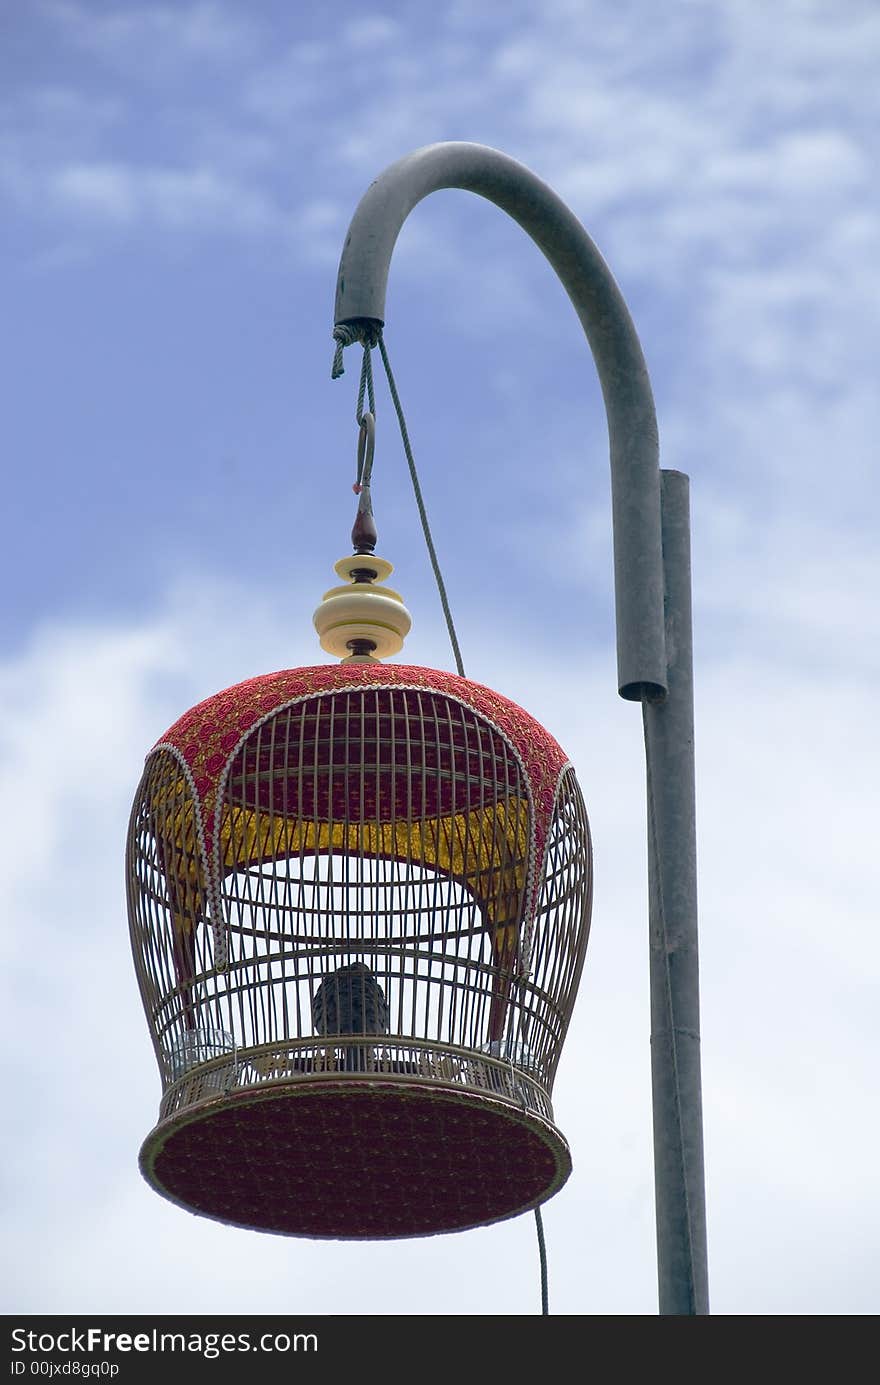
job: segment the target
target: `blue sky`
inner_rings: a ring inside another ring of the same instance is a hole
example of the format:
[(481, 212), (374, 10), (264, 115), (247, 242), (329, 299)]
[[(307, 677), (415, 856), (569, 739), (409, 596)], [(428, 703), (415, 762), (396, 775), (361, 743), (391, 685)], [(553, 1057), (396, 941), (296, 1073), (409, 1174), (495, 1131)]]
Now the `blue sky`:
[[(876, 1313), (878, 1306), (877, 926), (876, 767), (877, 590), (878, 88), (880, 14), (869, 0), (672, 0), (662, 7), (618, 0), (309, 6), (275, 3), (7, 0), (0, 8), (0, 153), (4, 526), (0, 644), (0, 790), (5, 1084), (16, 1119), (6, 1162), (7, 1312), (227, 1311), (533, 1313), (539, 1305), (532, 1219), (427, 1242), (362, 1247), (279, 1240), (209, 1225), (163, 1203), (139, 1179), (136, 1150), (156, 1118), (159, 1089), (128, 952), (121, 856), (127, 816), (145, 751), (187, 705), (258, 671), (323, 661), (310, 620), (352, 526), (357, 360), (330, 381), (333, 286), (347, 223), (369, 181), (406, 151), (445, 138), (488, 143), (525, 162), (572, 206), (610, 264), (634, 317), (656, 392), (663, 464), (692, 476), (704, 1079), (711, 1302), (720, 1313)], [(474, 196), (446, 191), (421, 204), (403, 230), (392, 265), (386, 332), (469, 674), (520, 701), (556, 735), (577, 765), (596, 839), (596, 895), (590, 955), (555, 1095), (556, 1115), (573, 1148), (575, 1174), (546, 1211), (553, 1311), (572, 1314), (655, 1312), (642, 761), (638, 712), (615, 697), (607, 435), (594, 366), (561, 286), (519, 228)], [(453, 667), (387, 395), (379, 381), (374, 501), (381, 545), (415, 620), (405, 659)]]

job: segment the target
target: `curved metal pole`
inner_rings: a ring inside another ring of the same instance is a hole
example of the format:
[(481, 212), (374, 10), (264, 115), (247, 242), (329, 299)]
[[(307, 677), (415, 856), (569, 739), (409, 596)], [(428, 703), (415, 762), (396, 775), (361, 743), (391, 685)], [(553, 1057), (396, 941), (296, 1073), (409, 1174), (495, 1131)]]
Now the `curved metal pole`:
[(420, 149), (391, 165), (367, 190), (352, 219), (340, 262), (336, 293), (335, 330), (342, 340), (372, 340), (385, 318), (385, 293), (393, 248), (406, 216), (427, 194), (449, 187), (471, 191), (495, 203), (521, 225), (544, 253), (566, 289), (587, 336), (603, 390), (610, 440), (619, 693), (643, 704), (648, 788), (649, 901), (655, 1175), (660, 1313), (705, 1314), (708, 1300), (699, 1041), (690, 577), (687, 478), (676, 472), (659, 472), (656, 416), (647, 368), (628, 309), (606, 264), (578, 220), (553, 191), (525, 167), (497, 150), (470, 143), (443, 143)]
[(394, 163), (371, 185), (354, 214), (341, 257), (336, 292), (335, 324), (384, 323), (386, 286), (392, 253), (400, 230), (410, 211), (429, 193), (450, 187), (472, 191), (495, 203), (526, 230), (556, 270), (584, 327), (598, 370), (606, 408), (610, 436), (619, 691), (629, 700), (662, 698), (667, 688), (664, 626), (657, 424), (651, 387), (641, 347), (624, 300), (606, 264), (579, 222), (556, 194), (524, 166), (493, 149), (469, 143), (443, 143), (422, 148)]

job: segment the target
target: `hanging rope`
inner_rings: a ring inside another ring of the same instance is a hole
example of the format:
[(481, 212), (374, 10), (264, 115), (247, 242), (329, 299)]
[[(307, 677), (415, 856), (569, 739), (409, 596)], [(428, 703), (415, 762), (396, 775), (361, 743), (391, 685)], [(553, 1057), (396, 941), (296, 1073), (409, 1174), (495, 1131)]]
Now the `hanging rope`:
[(375, 420), (376, 415), (373, 380), (371, 364), (371, 348), (365, 344), (363, 355), (356, 411), (356, 419), (359, 425), (363, 426), (364, 413), (363, 408), (365, 391), (368, 399), (369, 411)]
[(541, 1291), (542, 1315), (549, 1315), (548, 1275), (546, 1249), (542, 1217), (540, 1207), (534, 1209), (539, 1250), (541, 1281)]
[(381, 330), (378, 336), (378, 344), (398, 420), (420, 519), (449, 635), (458, 674), (464, 678), (465, 674), (463, 662), (444, 583), (432, 537), (404, 416)]
[[(527, 1053), (523, 1024), (524, 1007), (520, 1004), (515, 1008), (518, 1016), (516, 1038), (512, 1029), (508, 1030), (504, 1056), (509, 1066), (512, 1088), (518, 1093), (520, 1105), (525, 1112), (529, 1110), (521, 1087), (516, 1080), (516, 1074), (513, 1063), (517, 1042), (521, 1057)], [(535, 1206), (534, 1211), (539, 1253), (542, 1315), (549, 1315), (548, 1265), (542, 1216), (540, 1206)], [(522, 987), (523, 979), (520, 975), (513, 979), (514, 986)]]
[[(374, 335), (380, 351), (399, 425), (421, 524), (454, 656), (457, 672), (462, 678), (466, 675), (449, 603), (432, 536), (405, 419), (380, 328)], [(375, 417), (372, 373), (370, 359), (372, 338), (365, 340), (359, 329), (353, 326), (342, 325), (335, 327), (333, 335), (336, 343), (331, 376), (334, 380), (344, 374), (343, 349), (357, 340), (364, 341), (364, 356), (362, 364), (357, 407), (358, 424), (362, 422), (364, 397), (368, 397), (371, 414)]]
[[(398, 421), (420, 519), (452, 647), (458, 675), (466, 676), (446, 590), (435, 549), (404, 415), (382, 333), (379, 328), (376, 337)], [(371, 426), (375, 415), (375, 406), (371, 359), (372, 340), (365, 339), (358, 328), (343, 325), (335, 327), (333, 334), (336, 344), (330, 378), (336, 379), (344, 374), (343, 353), (345, 347), (359, 340), (363, 341), (364, 349), (356, 410), (356, 416), (364, 437), (365, 419)], [(543, 1222), (540, 1207), (535, 1207), (534, 1212), (539, 1251), (542, 1315), (549, 1315), (548, 1267)], [(512, 1035), (508, 1035), (507, 1056), (513, 1074), (511, 1051)], [(359, 448), (358, 484), (362, 475), (362, 453)], [(369, 404), (369, 413), (365, 416), (363, 409), (365, 396)], [(525, 1108), (525, 1102), (521, 1094), (520, 1102)]]

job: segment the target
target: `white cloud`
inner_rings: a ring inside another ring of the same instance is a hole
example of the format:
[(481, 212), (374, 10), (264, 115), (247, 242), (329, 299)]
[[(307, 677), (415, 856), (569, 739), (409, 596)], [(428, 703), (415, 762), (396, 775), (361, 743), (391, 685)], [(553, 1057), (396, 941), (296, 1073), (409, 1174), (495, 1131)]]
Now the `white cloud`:
[(110, 165), (75, 165), (59, 171), (54, 180), (54, 191), (57, 198), (75, 210), (120, 222), (129, 222), (133, 219), (136, 203), (135, 182), (129, 170)]
[(400, 35), (400, 26), (387, 15), (373, 14), (352, 20), (343, 26), (342, 34), (345, 42), (355, 48), (372, 49), (392, 41)]
[[(531, 1218), (462, 1236), (376, 1246), (277, 1240), (215, 1226), (163, 1204), (141, 1182), (135, 1166), (137, 1147), (155, 1118), (158, 1089), (127, 950), (121, 874), (125, 821), (143, 752), (182, 709), (221, 685), (278, 665), (281, 650), (306, 663), (315, 659), (309, 631), (291, 646), (289, 616), (267, 594), (202, 583), (174, 593), (164, 611), (139, 629), (89, 627), (49, 632), (3, 668), (3, 827), (6, 855), (8, 1088), (28, 1143), (9, 1168), (26, 1168), (12, 1222), (14, 1276), (5, 1289), (10, 1312), (222, 1312), (517, 1313), (537, 1312), (537, 1263)], [(874, 725), (871, 698), (860, 679), (786, 661), (761, 665), (740, 645), (699, 668), (697, 741), (705, 1098), (713, 1301), (717, 1312), (870, 1312), (870, 1287), (853, 1284), (846, 1265), (878, 1232), (871, 1151), (879, 1134), (871, 1092), (878, 1042), (872, 1019), (879, 960), (873, 918), (878, 887), (864, 759)], [(523, 703), (553, 731), (575, 760), (593, 822), (596, 865), (594, 924), (582, 990), (556, 1090), (556, 1115), (574, 1150), (575, 1175), (545, 1211), (554, 1313), (654, 1312), (644, 857), (644, 794), (638, 709), (617, 699), (611, 651), (588, 668), (570, 651), (555, 662), (522, 661), (498, 632), (483, 630), (470, 672)], [(823, 1239), (819, 1261), (807, 1253), (799, 1227), (808, 1221)], [(423, 645), (434, 662), (447, 662), (439, 632), (424, 630)], [(211, 633), (226, 624), (238, 631), (237, 647), (222, 648)], [(846, 1158), (847, 1180), (828, 1176)]]
[[(395, 10), (397, 28), (349, 3), (303, 38), (294, 22), (270, 34), (256, 10), (231, 5), (42, 6), (64, 46), (65, 83), (7, 97), (0, 174), (13, 209), (41, 219), (59, 243), (42, 258), (66, 266), (104, 241), (95, 232), (143, 228), (198, 247), (217, 229), (335, 263), (351, 210), (371, 179), (394, 157), (434, 139), (461, 137), (497, 144), (528, 163), (572, 204), (607, 256), (630, 298), (660, 400), (663, 463), (691, 472), (697, 621), (697, 757), (709, 1214), (713, 1301), (718, 1312), (873, 1312), (876, 1136), (876, 900), (879, 895), (871, 802), (878, 580), (874, 441), (878, 212), (871, 175), (879, 17), (873, 4), (677, 4), (646, 24), (643, 5), (547, 3)], [(155, 1117), (157, 1083), (124, 938), (121, 842), (142, 753), (184, 706), (257, 670), (316, 657), (308, 629), (291, 642), (289, 614), (266, 593), (206, 582), (176, 593), (142, 625), (57, 629), (35, 637), (0, 673), (0, 812), (6, 849), (3, 883), (8, 1087), (18, 1104), (22, 1142), (9, 1168), (21, 1172), (7, 1303), (16, 1311), (536, 1311), (535, 1235), (529, 1221), (423, 1245), (337, 1247), (259, 1238), (190, 1219), (153, 1196), (134, 1168), (138, 1144)], [(637, 711), (616, 699), (612, 652), (598, 643), (611, 616), (606, 444), (591, 368), (567, 306), (518, 230), (477, 200), (453, 192), (418, 210), (400, 240), (388, 301), (395, 307), (388, 343), (412, 419), (423, 477), (449, 508), (451, 571), (468, 597), (456, 612), (470, 675), (500, 687), (535, 712), (559, 737), (577, 763), (594, 825), (597, 863), (595, 925), (577, 1014), (557, 1087), (557, 1118), (573, 1145), (576, 1173), (546, 1210), (553, 1309), (557, 1312), (652, 1312), (655, 1308), (644, 916), (644, 797)], [(413, 658), (448, 665), (441, 635), (419, 611)], [(496, 450), (498, 472), (481, 490), (471, 478), (485, 453)], [(303, 624), (328, 573), (316, 573)], [(163, 98), (138, 105), (154, 80)], [(409, 606), (421, 579), (401, 582)], [(507, 405), (487, 420), (493, 391)], [(485, 627), (497, 591), (498, 627)]]
[(197, 60), (223, 61), (231, 58), (238, 61), (249, 51), (254, 40), (254, 29), (241, 10), (207, 0), (177, 5), (155, 4), (135, 4), (109, 9), (100, 9), (70, 0), (40, 0), (39, 8), (48, 20), (59, 25), (74, 43), (112, 63), (123, 64), (127, 70), (133, 68), (149, 79), (153, 79), (170, 65)]
[(863, 153), (852, 138), (837, 130), (818, 128), (807, 132), (795, 131), (781, 134), (768, 143), (737, 150), (723, 150), (707, 166), (707, 182), (743, 193), (765, 195), (771, 181), (783, 196), (800, 195), (814, 196), (819, 185), (827, 196), (840, 184), (844, 187), (863, 186), (869, 173), (869, 167)]
[(140, 167), (132, 165), (94, 163), (68, 166), (57, 172), (51, 183), (51, 196), (76, 214), (111, 223), (156, 225), (171, 230), (191, 229), (252, 234), (274, 232), (285, 218), (255, 187), (222, 178), (208, 168), (181, 169)]
[[(285, 171), (295, 166), (302, 195), (321, 201), (351, 184), (355, 199), (386, 163), (417, 145), (456, 136), (498, 144), (529, 163), (566, 198), (601, 239), (618, 273), (665, 283), (680, 294), (686, 277), (696, 312), (709, 312), (725, 292), (724, 269), (737, 278), (761, 262), (763, 298), (777, 276), (806, 277), (827, 271), (827, 246), (840, 241), (841, 225), (870, 205), (869, 114), (878, 103), (867, 53), (878, 23), (868, 6), (853, 5), (831, 17), (824, 7), (744, 5), (718, 13), (684, 2), (665, 10), (663, 23), (646, 22), (640, 6), (611, 11), (606, 5), (497, 6), (390, 16), (343, 5), (332, 44), (321, 26), (306, 37), (284, 27), (279, 38), (257, 14), (217, 4), (139, 6), (104, 14), (61, 0), (42, 9), (60, 35), (103, 53), (131, 53), (146, 73), (154, 48), (194, 63), (215, 52), (228, 58), (232, 75), (223, 97), (229, 141), (206, 138), (202, 84), (173, 85), (162, 98), (179, 147), (173, 168), (120, 162), (96, 136), (60, 161), (44, 150), (35, 162), (32, 138), (11, 162), (20, 192), (28, 177), (67, 190), (56, 209), (104, 211), (110, 217), (153, 216), (153, 225), (172, 231), (203, 225), (212, 213), (238, 227), (286, 233)], [(853, 276), (869, 272), (872, 217), (857, 238)]]

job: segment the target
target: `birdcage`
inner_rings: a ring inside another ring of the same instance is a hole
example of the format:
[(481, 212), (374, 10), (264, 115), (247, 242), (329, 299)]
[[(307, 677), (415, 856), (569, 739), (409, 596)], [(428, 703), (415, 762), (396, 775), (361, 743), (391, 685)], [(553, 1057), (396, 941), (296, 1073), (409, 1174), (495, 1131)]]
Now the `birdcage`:
[(159, 1193), (196, 1213), (248, 1228), (309, 1237), (374, 1238), (418, 1236), (491, 1223), (540, 1204), (562, 1186), (571, 1169), (570, 1149), (554, 1122), (550, 1096), (587, 943), (591, 889), (589, 825), (574, 773), (559, 745), (531, 716), (500, 694), (449, 672), (356, 659), (254, 678), (210, 698), (181, 717), (149, 754), (132, 812), (127, 854), (130, 930), (141, 991), (162, 1078), (160, 1119), (141, 1149), (141, 1171)]

